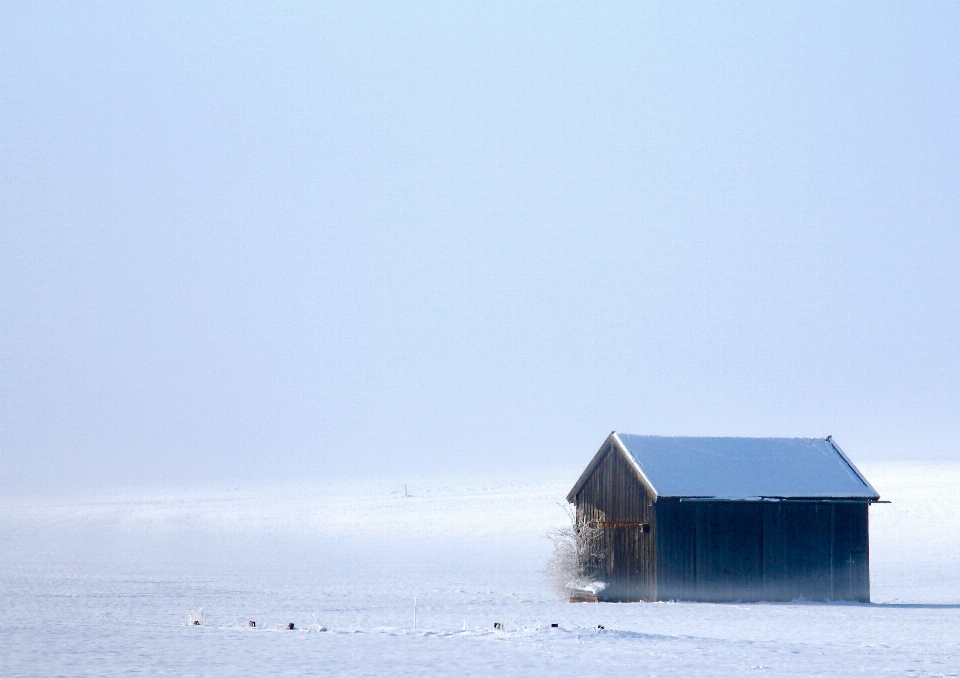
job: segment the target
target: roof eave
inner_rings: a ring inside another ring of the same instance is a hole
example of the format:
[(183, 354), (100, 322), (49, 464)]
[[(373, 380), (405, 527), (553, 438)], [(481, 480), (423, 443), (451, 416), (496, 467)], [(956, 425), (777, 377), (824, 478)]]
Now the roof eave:
[(653, 485), (645, 475), (635, 460), (617, 436), (616, 432), (612, 431), (596, 453), (566, 497), (567, 502), (572, 503), (586, 482), (596, 469), (608, 451), (612, 451), (615, 446), (636, 475), (637, 479), (652, 496), (653, 501), (657, 499), (658, 495)]
[(872, 493), (872, 499), (876, 501), (880, 498), (879, 494), (867, 480), (848, 457), (845, 454), (836, 442), (829, 436), (827, 440), (851, 470)]
[(661, 499), (673, 499), (681, 501), (714, 502), (813, 502), (836, 503), (881, 503), (878, 496), (761, 496), (739, 497), (707, 496), (673, 495), (675, 496), (662, 496)]
[(572, 503), (575, 497), (600, 463), (607, 452), (608, 445), (615, 434), (613, 430), (604, 441), (571, 490), (566, 497), (567, 503)]
[(621, 453), (628, 462), (640, 482), (652, 496), (652, 500), (655, 501), (660, 497), (653, 484), (645, 474), (633, 456), (619, 438), (615, 431), (610, 436), (619, 448)]

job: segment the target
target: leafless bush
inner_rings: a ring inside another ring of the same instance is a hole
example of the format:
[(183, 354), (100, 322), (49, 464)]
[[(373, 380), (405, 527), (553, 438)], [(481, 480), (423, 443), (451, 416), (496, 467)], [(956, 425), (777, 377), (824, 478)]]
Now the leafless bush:
[(575, 510), (570, 507), (563, 507), (570, 523), (548, 532), (547, 537), (553, 542), (553, 551), (546, 564), (544, 570), (553, 588), (561, 598), (569, 597), (572, 589), (583, 589), (590, 586), (599, 561), (603, 558), (602, 541), (602, 530), (578, 520)]

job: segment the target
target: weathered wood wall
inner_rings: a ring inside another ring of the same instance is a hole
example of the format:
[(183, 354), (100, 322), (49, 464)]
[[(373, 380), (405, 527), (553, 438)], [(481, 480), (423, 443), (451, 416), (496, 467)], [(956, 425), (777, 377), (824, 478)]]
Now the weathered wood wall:
[(662, 498), (656, 502), (657, 522), (657, 599), (726, 601), (741, 600), (789, 601), (794, 599), (869, 601), (868, 506), (865, 502), (782, 501), (778, 502), (706, 502)]
[(654, 600), (656, 596), (656, 537), (655, 514), (650, 497), (619, 451), (608, 451), (575, 498), (578, 519), (602, 528), (602, 546), (603, 556), (594, 563), (596, 578), (608, 583), (608, 587), (599, 595), (600, 600), (621, 601)]

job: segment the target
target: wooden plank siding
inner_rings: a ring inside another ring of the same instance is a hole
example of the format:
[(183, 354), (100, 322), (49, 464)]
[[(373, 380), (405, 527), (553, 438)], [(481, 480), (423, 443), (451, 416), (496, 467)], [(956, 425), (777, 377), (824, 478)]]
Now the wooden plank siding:
[(672, 600), (716, 601), (869, 601), (868, 503), (864, 501), (793, 500), (777, 501), (716, 501), (661, 497), (656, 500), (618, 449), (609, 447), (575, 496), (578, 519), (601, 527), (603, 556), (594, 562), (592, 575), (609, 584), (598, 598), (609, 601)]
[(656, 599), (656, 568), (655, 551), (656, 535), (655, 516), (651, 497), (621, 454), (609, 449), (575, 498), (578, 520), (595, 525), (602, 530), (602, 557), (594, 562), (592, 575), (609, 585), (598, 597), (602, 600), (623, 602)]
[(657, 522), (658, 600), (741, 601), (788, 601), (799, 600), (869, 602), (869, 564), (866, 502), (792, 501), (729, 501), (725, 502), (685, 501), (674, 498), (661, 498), (656, 502)]
[(658, 600), (695, 600), (697, 595), (697, 505), (692, 502), (682, 502), (676, 498), (659, 498), (656, 503), (656, 531), (657, 535), (656, 548)]
[(868, 504), (864, 502), (819, 502), (785, 501), (787, 502), (764, 502), (764, 600), (785, 601), (798, 599), (826, 601), (837, 600), (869, 602)]

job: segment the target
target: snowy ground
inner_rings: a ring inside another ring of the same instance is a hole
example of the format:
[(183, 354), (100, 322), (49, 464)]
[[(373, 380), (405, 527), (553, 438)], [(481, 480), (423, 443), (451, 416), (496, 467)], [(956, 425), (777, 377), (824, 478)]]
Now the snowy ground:
[[(551, 676), (596, 675), (937, 675), (960, 676), (960, 514), (954, 502), (960, 488), (960, 465), (864, 464), (860, 467), (889, 504), (871, 508), (872, 604), (568, 604), (554, 600), (540, 571), (551, 545), (542, 535), (565, 518), (558, 505), (576, 477), (576, 469), (534, 482), (500, 480), (411, 483), (405, 498), (402, 484), (333, 485), (213, 491), (157, 490), (0, 499), (0, 676), (163, 675), (364, 675)], [(190, 612), (203, 609), (203, 626), (187, 625)], [(412, 628), (415, 596), (419, 628)]]

